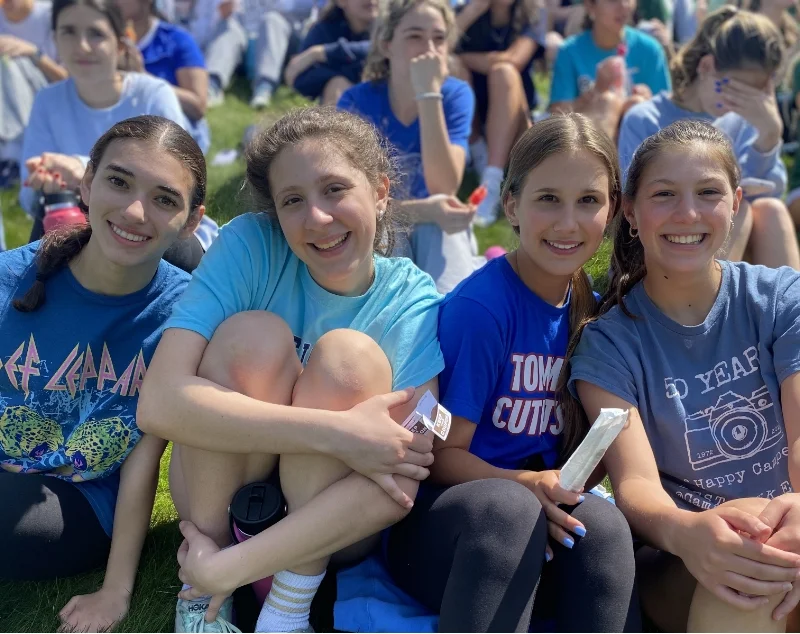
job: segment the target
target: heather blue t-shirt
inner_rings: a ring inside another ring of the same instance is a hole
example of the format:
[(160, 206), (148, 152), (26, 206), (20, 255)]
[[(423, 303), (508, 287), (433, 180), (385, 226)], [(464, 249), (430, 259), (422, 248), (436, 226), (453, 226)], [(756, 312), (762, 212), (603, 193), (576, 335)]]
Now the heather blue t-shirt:
[(723, 272), (719, 293), (706, 319), (700, 325), (684, 326), (670, 319), (649, 299), (642, 283), (635, 286), (624, 301), (635, 319), (625, 316), (618, 306), (586, 327), (571, 363), (570, 389), (575, 393), (575, 381), (583, 380), (604, 389), (638, 408), (660, 473), (662, 485), (679, 507), (692, 510), (711, 508), (729, 500), (747, 497), (772, 497), (792, 491), (788, 469), (789, 451), (780, 395), (781, 383), (800, 369), (800, 273), (788, 267), (775, 269), (738, 262), (720, 262)]

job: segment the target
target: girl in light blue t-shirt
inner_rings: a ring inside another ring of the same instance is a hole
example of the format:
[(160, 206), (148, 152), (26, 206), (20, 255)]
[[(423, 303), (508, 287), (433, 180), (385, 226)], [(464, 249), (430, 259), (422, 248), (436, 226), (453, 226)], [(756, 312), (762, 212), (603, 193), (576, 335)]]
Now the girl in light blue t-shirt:
[[(342, 562), (364, 555), (375, 543), (368, 538), (405, 516), (432, 459), (430, 437), (411, 433), (399, 425), (427, 391), (438, 394), (437, 376), (444, 366), (437, 336), (438, 295), (430, 277), (404, 258), (386, 258), (393, 245), (391, 186), (392, 165), (376, 130), (358, 117), (330, 108), (313, 108), (291, 112), (253, 140), (247, 151), (247, 179), (264, 213), (242, 215), (226, 226), (195, 272), (186, 294), (176, 306), (143, 387), (140, 426), (174, 442), (170, 488), (188, 540), (179, 554), (185, 586), (177, 607), (176, 631), (200, 631), (201, 619), (231, 621), (233, 589), (274, 574), (272, 590), (259, 617), (258, 631), (292, 631), (308, 629), (309, 607), (333, 553)], [(280, 483), (288, 504), (289, 516), (244, 543), (231, 547), (227, 510), (233, 495), (244, 484), (263, 480), (276, 470), (280, 456)]]
[(597, 318), (585, 327), (570, 362), (569, 388), (579, 398), (590, 421), (604, 408), (629, 409), (628, 423), (603, 458), (618, 504), (642, 545), (637, 554), (637, 574), (644, 612), (661, 631), (784, 631), (787, 616), (800, 600), (800, 507), (797, 444), (800, 428), (800, 273), (786, 266), (778, 269), (716, 259), (741, 208), (740, 172), (729, 139), (711, 123), (681, 119), (645, 140), (633, 157), (624, 191), (623, 210), (612, 222), (614, 241), (611, 285)]

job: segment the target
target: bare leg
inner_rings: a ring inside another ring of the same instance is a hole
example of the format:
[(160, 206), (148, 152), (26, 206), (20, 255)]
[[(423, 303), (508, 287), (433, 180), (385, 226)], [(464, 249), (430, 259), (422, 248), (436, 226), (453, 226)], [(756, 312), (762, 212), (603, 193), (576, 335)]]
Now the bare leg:
[(750, 612), (735, 609), (715, 596), (702, 585), (697, 583), (693, 597), (687, 625), (687, 632), (729, 632), (733, 631), (752, 632), (786, 632), (786, 619), (778, 621), (773, 620), (771, 616), (773, 611), (782, 600), (784, 595), (771, 596), (768, 604), (756, 610)]
[(335, 106), (343, 93), (352, 86), (352, 83), (344, 77), (340, 76), (335, 76), (326, 83), (321, 98), (321, 105), (328, 105)]
[(486, 121), (486, 137), (488, 145), (488, 165), (504, 168), (514, 143), (530, 125), (530, 115), (527, 101), (519, 72), (512, 64), (504, 62), (493, 65), (487, 77), (489, 103)]
[(734, 219), (734, 225), (729, 237), (726, 245), (723, 250), (723, 258), (732, 261), (741, 261), (744, 259), (745, 251), (749, 243), (753, 226), (753, 214), (749, 203), (743, 200), (740, 205), (739, 210)]
[(790, 204), (788, 207), (791, 216), (796, 227), (800, 227), (800, 197), (796, 197)]
[(797, 270), (800, 269), (800, 255), (795, 227), (788, 209), (781, 200), (774, 198), (762, 198), (751, 202), (752, 214), (752, 229), (749, 246), (752, 254), (752, 264), (760, 264), (773, 268), (783, 266), (789, 266)]
[[(346, 410), (372, 396), (390, 392), (392, 388), (392, 372), (390, 364), (380, 347), (369, 337), (356, 331), (342, 329), (329, 332), (318, 341), (294, 390), (293, 404), (302, 407), (340, 411)], [(332, 484), (353, 473), (345, 464), (334, 458), (318, 455), (283, 455), (280, 462), (281, 483), (290, 514), (295, 513)], [(327, 568), (328, 561), (326, 557), (300, 566), (293, 567), (291, 571), (305, 575), (318, 575)], [(398, 520), (403, 510), (398, 506)]]
[[(198, 370), (198, 376), (262, 401), (289, 405), (292, 392), (301, 370), (290, 329), (282, 319), (268, 312), (252, 311), (236, 314), (221, 324), (210, 341)], [(228, 526), (227, 509), (234, 494), (244, 484), (264, 479), (275, 466), (277, 456), (214, 453), (186, 446), (175, 445), (170, 466), (170, 488), (180, 517), (193, 522), (201, 532), (212, 538), (219, 546), (227, 546), (231, 541)]]

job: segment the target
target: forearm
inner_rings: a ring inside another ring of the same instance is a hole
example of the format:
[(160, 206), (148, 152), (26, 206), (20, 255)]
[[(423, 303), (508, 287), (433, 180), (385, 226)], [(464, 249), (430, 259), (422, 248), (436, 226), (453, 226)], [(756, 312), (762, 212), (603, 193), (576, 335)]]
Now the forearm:
[(478, 480), (496, 478), (507, 479), (516, 481), (520, 471), (495, 467), (469, 451), (459, 447), (446, 447), (436, 451), (434, 455), (434, 462), (430, 468), (430, 481), (445, 486), (452, 486), (463, 483)]
[(177, 96), (182, 109), (188, 118), (193, 122), (201, 119), (205, 116), (206, 108), (206, 98), (202, 98), (196, 93), (184, 88), (177, 86), (172, 86)]
[(525, 66), (525, 64), (520, 65), (519, 61), (514, 58), (508, 51), (494, 51), (496, 52), (474, 53), (464, 53), (460, 55), (460, 59), (469, 70), (486, 75), (491, 71), (492, 67), (499, 63), (509, 63), (519, 70)]
[[(266, 531), (240, 544), (221, 552), (221, 574), (229, 587), (238, 587), (273, 574), (325, 558), (394, 524), (404, 517), (407, 512), (389, 497), (383, 490), (370, 480), (354, 473), (330, 486), (310, 502)], [(413, 499), (418, 489), (418, 482), (399, 476), (394, 476), (400, 488)]]
[(161, 448), (152, 452), (150, 459), (143, 461), (127, 472), (124, 464), (115, 514), (111, 546), (103, 585), (104, 589), (119, 591), (123, 593), (132, 594), (141, 553), (149, 525), (158, 481), (159, 463), (160, 456), (166, 446), (166, 442), (151, 437), (148, 441)]
[(395, 201), (400, 217), (408, 223), (413, 224), (435, 223), (436, 219), (431, 205), (427, 203), (425, 199), (410, 199), (412, 200)]
[(462, 180), (463, 165), (459, 166), (455, 153), (456, 149), (450, 143), (441, 99), (422, 99), (418, 101), (421, 143), (421, 158), (425, 183), (429, 194), (443, 194), (454, 195), (457, 191)]
[(456, 16), (456, 25), (460, 33), (465, 33), (484, 12), (474, 4), (467, 4)]
[(167, 381), (152, 379), (147, 375), (139, 402), (138, 425), (146, 432), (177, 443), (213, 452), (251, 454), (318, 453), (334, 453), (333, 449), (342, 435), (341, 426), (336, 420), (336, 413), (262, 402), (198, 377), (182, 376)]
[(57, 82), (65, 79), (69, 76), (67, 70), (61, 66), (48, 56), (42, 55), (38, 61), (37, 66), (42, 72), (50, 83)]

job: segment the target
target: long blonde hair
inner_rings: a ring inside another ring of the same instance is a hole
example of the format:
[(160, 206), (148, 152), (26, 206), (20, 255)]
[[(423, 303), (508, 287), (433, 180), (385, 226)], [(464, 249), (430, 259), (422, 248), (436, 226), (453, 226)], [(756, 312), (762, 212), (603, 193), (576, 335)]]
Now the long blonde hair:
[(454, 14), (448, 0), (388, 0), (381, 8), (373, 33), (370, 50), (362, 76), (363, 81), (379, 81), (387, 78), (390, 72), (389, 61), (381, 50), (381, 44), (390, 42), (393, 38), (398, 25), (406, 15), (418, 7), (426, 4), (441, 12), (447, 31), (448, 46), (452, 48), (457, 38), (457, 32)]

